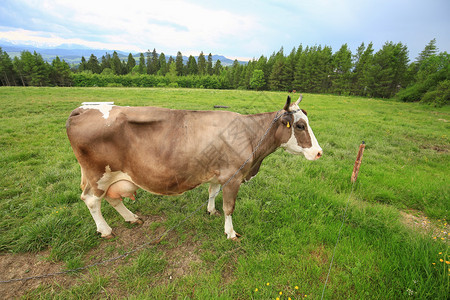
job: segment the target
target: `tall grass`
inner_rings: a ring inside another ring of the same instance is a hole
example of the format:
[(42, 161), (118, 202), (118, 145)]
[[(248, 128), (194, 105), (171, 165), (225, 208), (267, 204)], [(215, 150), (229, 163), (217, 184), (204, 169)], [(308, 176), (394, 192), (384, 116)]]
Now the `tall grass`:
[[(439, 231), (448, 231), (442, 220), (448, 216), (450, 202), (448, 178), (449, 154), (449, 107), (436, 108), (414, 104), (360, 98), (306, 94), (301, 107), (308, 111), (311, 126), (325, 154), (320, 160), (312, 162), (279, 150), (265, 160), (257, 177), (240, 188), (233, 220), (236, 231), (245, 235), (238, 243), (227, 241), (223, 234), (223, 219), (199, 213), (179, 227), (162, 243), (139, 252), (124, 262), (107, 269), (94, 269), (74, 280), (75, 285), (64, 287), (56, 283), (43, 285), (27, 297), (88, 298), (109, 296), (142, 299), (192, 298), (197, 299), (218, 298), (223, 299), (320, 298), (346, 204), (351, 188), (350, 177), (359, 144), (363, 139), (367, 144), (358, 180), (350, 203), (346, 221), (325, 294), (328, 299), (391, 299), (414, 298), (446, 299), (449, 293), (449, 258), (448, 237)], [(71, 110), (85, 101), (114, 101), (119, 105), (149, 105), (173, 108), (212, 110), (215, 104), (230, 106), (230, 110), (245, 114), (280, 110), (286, 99), (285, 93), (177, 89), (86, 88), (0, 88), (0, 250), (4, 253), (36, 252), (50, 248), (48, 260), (65, 262), (67, 268), (88, 264), (92, 258), (88, 254), (109, 244), (105, 256), (126, 250), (120, 243), (126, 236), (107, 242), (97, 237), (93, 220), (79, 197), (79, 168), (65, 134), (65, 121)], [(207, 187), (201, 187), (175, 198), (156, 196), (140, 191), (136, 203), (126, 202), (130, 209), (146, 216), (163, 216), (147, 228), (149, 237), (160, 228), (170, 228), (208, 199)], [(400, 211), (418, 211), (428, 216), (437, 232), (423, 232), (404, 224)], [(134, 228), (125, 226), (121, 218), (108, 204), (103, 203), (104, 217), (113, 228), (125, 228), (124, 236)], [(216, 207), (221, 208), (221, 194)]]

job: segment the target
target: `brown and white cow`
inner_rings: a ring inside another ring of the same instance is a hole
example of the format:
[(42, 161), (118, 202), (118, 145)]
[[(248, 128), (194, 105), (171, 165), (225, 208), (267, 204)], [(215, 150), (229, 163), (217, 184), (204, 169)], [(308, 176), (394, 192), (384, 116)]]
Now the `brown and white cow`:
[[(178, 195), (203, 183), (209, 183), (209, 200), (207, 209), (210, 214), (216, 214), (215, 199), (223, 184), (223, 209), (225, 217), (225, 233), (230, 240), (240, 236), (233, 230), (232, 219), (236, 197), (241, 183), (256, 175), (264, 158), (280, 147), (293, 154), (302, 154), (309, 160), (315, 160), (321, 157), (322, 151), (309, 125), (306, 112), (298, 107), (301, 98), (292, 105), (289, 97), (282, 111), (250, 115), (242, 115), (237, 113), (224, 111), (199, 111), (177, 110), (153, 107), (124, 107), (109, 105), (84, 105), (74, 110), (66, 122), (67, 134), (76, 157), (81, 167), (81, 198), (86, 204), (102, 237), (112, 237), (112, 230), (101, 214), (101, 199), (105, 198), (122, 216), (128, 222), (141, 224), (142, 220), (126, 208), (121, 200), (123, 196), (133, 198), (136, 190), (140, 188), (159, 195)], [(266, 132), (263, 141), (256, 147)]]

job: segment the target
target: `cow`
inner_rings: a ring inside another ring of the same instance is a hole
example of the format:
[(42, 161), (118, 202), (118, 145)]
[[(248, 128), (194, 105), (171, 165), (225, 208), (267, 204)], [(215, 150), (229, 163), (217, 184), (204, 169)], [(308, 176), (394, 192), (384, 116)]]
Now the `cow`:
[(81, 198), (87, 206), (95, 222), (99, 234), (104, 238), (110, 238), (114, 236), (110, 227), (101, 214), (101, 201), (104, 197), (128, 223), (143, 224), (142, 220), (123, 205), (122, 197), (134, 198), (137, 189), (143, 189), (151, 193), (161, 195), (179, 195), (204, 183), (209, 183), (209, 198), (207, 208), (209, 215), (219, 214), (215, 208), (215, 198), (222, 189), (223, 195), (223, 211), (225, 219), (224, 229), (228, 239), (237, 239), (240, 235), (233, 230), (232, 215), (235, 208), (235, 202), (240, 185), (257, 174), (263, 159), (280, 147), (292, 154), (303, 154), (307, 160), (316, 160), (322, 156), (322, 149), (319, 145), (309, 124), (306, 111), (299, 108), (302, 95), (293, 105), (289, 95), (282, 111), (245, 115), (227, 111), (199, 111), (181, 110), (153, 107), (124, 107), (107, 104), (97, 105), (86, 104), (76, 109), (70, 114), (66, 124), (67, 134), (74, 153), (81, 168)]

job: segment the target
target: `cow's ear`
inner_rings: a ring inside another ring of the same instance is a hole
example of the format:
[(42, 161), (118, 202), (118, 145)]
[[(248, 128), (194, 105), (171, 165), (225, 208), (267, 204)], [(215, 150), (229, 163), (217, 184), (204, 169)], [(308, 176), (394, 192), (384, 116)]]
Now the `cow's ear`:
[(288, 95), (286, 103), (283, 109), (286, 111), (289, 111), (289, 109), (291, 102), (291, 97)]
[(293, 117), (290, 113), (289, 115), (284, 115), (281, 119), (281, 123), (285, 126), (289, 128), (293, 125)]
[(303, 109), (300, 110), (306, 115), (304, 116), (307, 116), (307, 112)]

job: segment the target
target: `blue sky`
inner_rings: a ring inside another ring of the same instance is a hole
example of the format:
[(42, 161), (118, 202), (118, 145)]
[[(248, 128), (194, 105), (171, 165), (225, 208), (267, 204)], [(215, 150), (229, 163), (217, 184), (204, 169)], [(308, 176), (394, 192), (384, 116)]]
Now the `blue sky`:
[(286, 54), (299, 45), (330, 45), (334, 53), (346, 42), (353, 53), (363, 41), (366, 45), (372, 41), (377, 51), (386, 41), (401, 42), (408, 46), (411, 58), (415, 58), (431, 39), (436, 38), (439, 50), (450, 52), (450, 0), (384, 0), (376, 1), (354, 0), (282, 0), (278, 1), (212, 0), (147, 0), (143, 1), (49, 0), (0, 0), (0, 40), (20, 44), (28, 44), (42, 47), (55, 46), (62, 44), (77, 44), (92, 48), (141, 52), (155, 48), (159, 52), (172, 55), (179, 51), (186, 55), (198, 55), (200, 51), (248, 60), (262, 55), (269, 56), (283, 47)]

